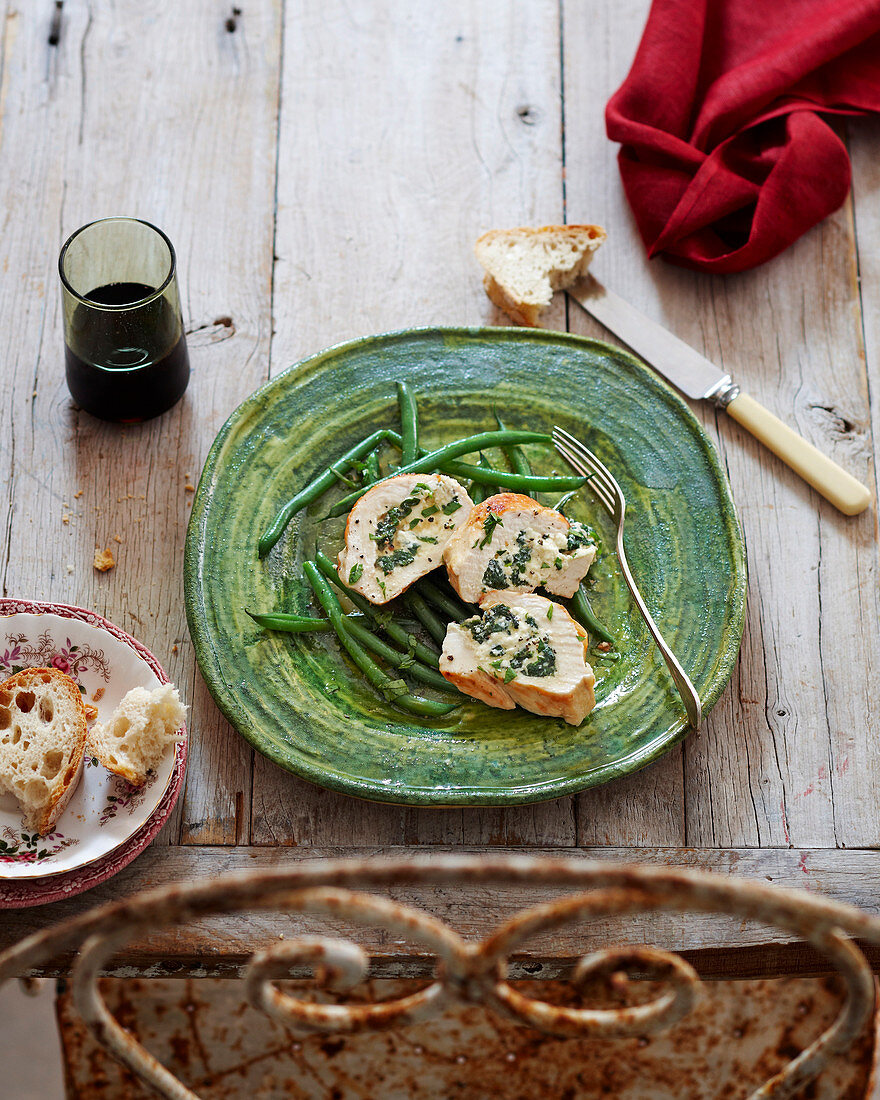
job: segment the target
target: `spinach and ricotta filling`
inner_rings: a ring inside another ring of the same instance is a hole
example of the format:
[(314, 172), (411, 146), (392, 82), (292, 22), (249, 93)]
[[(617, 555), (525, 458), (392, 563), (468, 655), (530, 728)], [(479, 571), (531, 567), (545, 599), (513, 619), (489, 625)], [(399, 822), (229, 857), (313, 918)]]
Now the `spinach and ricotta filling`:
[(412, 564), (422, 546), (435, 546), (455, 525), (454, 513), (462, 506), (457, 493), (444, 503), (436, 500), (436, 489), (420, 481), (405, 498), (378, 518), (375, 531), (368, 537), (377, 544), (377, 550), (384, 551), (376, 556), (376, 563), (386, 577), (396, 569)]
[(485, 567), (482, 582), (485, 589), (497, 590), (541, 584), (545, 575), (552, 575), (551, 570), (561, 571), (567, 560), (574, 560), (596, 552), (596, 539), (590, 527), (573, 520), (567, 531), (542, 533), (530, 528), (524, 528), (517, 533), (514, 545), (504, 545), (498, 548)]
[(466, 620), (460, 625), (469, 632), (474, 640), (478, 667), (482, 671), (508, 683), (519, 675), (536, 678), (544, 678), (554, 675), (557, 669), (556, 653), (548, 636), (529, 612), (520, 607), (497, 604), (482, 614)]

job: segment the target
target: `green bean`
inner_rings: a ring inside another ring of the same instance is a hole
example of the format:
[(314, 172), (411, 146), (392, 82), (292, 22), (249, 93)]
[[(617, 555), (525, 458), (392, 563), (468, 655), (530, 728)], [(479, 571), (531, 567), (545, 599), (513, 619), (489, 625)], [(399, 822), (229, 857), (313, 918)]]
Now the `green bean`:
[(570, 610), (574, 618), (578, 620), (587, 630), (590, 634), (610, 644), (616, 644), (615, 639), (594, 614), (586, 596), (585, 589), (582, 584), (570, 601)]
[[(401, 668), (412, 677), (439, 690), (458, 691), (441, 674), (418, 661), (413, 653), (403, 653), (378, 639), (358, 621), (351, 616), (346, 616), (347, 629), (364, 647), (372, 650), (395, 667)], [(251, 618), (266, 630), (293, 633), (332, 631), (333, 627), (328, 619), (281, 613), (260, 614), (247, 611)]]
[(457, 693), (457, 689), (438, 672), (416, 660), (413, 654), (401, 652), (378, 638), (360, 623), (356, 622), (350, 617), (345, 618), (345, 628), (358, 642), (384, 659), (394, 667), (398, 668), (406, 674), (438, 690)]
[(564, 513), (564, 509), (573, 497), (577, 495), (577, 489), (564, 494), (557, 503), (553, 506), (554, 510), (562, 514)]
[(265, 629), (293, 633), (301, 633), (315, 631), (325, 631), (333, 629), (330, 622), (326, 619), (283, 613), (254, 613), (247, 611), (245, 612), (259, 625)]
[(419, 453), (418, 436), (419, 432), (417, 404), (415, 398), (406, 382), (397, 381), (397, 389), (401, 423), (402, 451), (401, 465), (405, 465), (417, 459)]
[(418, 590), (421, 595), (446, 615), (453, 621), (461, 621), (473, 614), (455, 597), (449, 596), (433, 582), (423, 577), (418, 583)]
[[(471, 485), (468, 493), (475, 504), (481, 503), (495, 493), (497, 489), (497, 485), (493, 483), (487, 484), (476, 482), (471, 479)], [(487, 470), (492, 468), (481, 451), (480, 453), (480, 467)]]
[(409, 608), (425, 629), (438, 644), (442, 646), (446, 635), (446, 625), (427, 604), (423, 598), (415, 591), (409, 590), (403, 597), (404, 604)]
[[(393, 476), (410, 473), (429, 472), (437, 469), (447, 462), (466, 454), (475, 453), (485, 447), (502, 446), (508, 443), (531, 442), (552, 443), (552, 438), (549, 434), (527, 431), (509, 430), (505, 432), (499, 431), (479, 433), (446, 445), (421, 456), (414, 461), (400, 467)], [(363, 493), (358, 491), (340, 500), (328, 513), (329, 517), (339, 516), (348, 512)]]
[[(513, 469), (514, 472), (522, 476), (529, 476), (533, 473), (528, 459), (522, 449), (516, 445), (504, 447), (504, 452)], [(506, 430), (505, 426), (496, 412), (494, 413), (499, 430)]]
[[(481, 452), (481, 462), (479, 466), (456, 461), (447, 461), (438, 467), (442, 472), (461, 479), (488, 485), (494, 489), (510, 489), (523, 492), (529, 492), (575, 490), (581, 487), (589, 478), (567, 475), (544, 477), (532, 474), (527, 475), (495, 469), (484, 459)], [(402, 448), (402, 438), (390, 429), (387, 434), (387, 442)], [(418, 454), (423, 457), (431, 453), (421, 448)]]
[(378, 450), (373, 450), (367, 456), (364, 462), (364, 485), (378, 481), (381, 475), (379, 465)]
[[(332, 467), (328, 467), (290, 500), (277, 514), (258, 542), (258, 557), (265, 557), (281, 537), (292, 516), (310, 504), (336, 483), (338, 476)], [(332, 465), (337, 468), (345, 468), (368, 453), (389, 437), (386, 429), (380, 429), (353, 446)], [(355, 491), (359, 496), (363, 490), (359, 489)]]
[(306, 560), (303, 564), (303, 571), (334, 628), (341, 644), (368, 681), (387, 701), (404, 710), (423, 716), (443, 716), (455, 709), (458, 704), (447, 704), (409, 694), (403, 681), (392, 681), (347, 629), (347, 620), (334, 593), (314, 562)]
[(395, 642), (413, 652), (421, 662), (435, 669), (439, 667), (439, 658), (436, 652), (426, 646), (397, 623), (393, 621), (389, 610), (380, 610), (358, 593), (347, 587), (340, 579), (331, 559), (319, 549), (314, 557), (320, 571), (341, 590), (354, 605), (365, 614)]
[(444, 461), (440, 467), (443, 472), (455, 477), (493, 485), (509, 491), (526, 492), (545, 492), (578, 489), (588, 480), (584, 477), (570, 476), (551, 476), (525, 475), (453, 461)]

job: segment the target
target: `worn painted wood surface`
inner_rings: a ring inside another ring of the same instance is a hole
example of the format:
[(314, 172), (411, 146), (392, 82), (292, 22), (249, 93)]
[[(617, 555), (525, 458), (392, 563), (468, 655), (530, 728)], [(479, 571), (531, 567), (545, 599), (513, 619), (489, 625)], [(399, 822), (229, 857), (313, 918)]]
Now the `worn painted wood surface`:
[[(749, 553), (749, 607), (742, 656), (732, 684), (702, 730), (646, 771), (607, 787), (539, 806), (505, 810), (421, 810), (361, 803), (308, 785), (255, 755), (219, 715), (197, 671), (183, 613), (181, 562), (192, 485), (218, 427), (248, 393), (301, 357), (349, 337), (420, 324), (506, 324), (484, 296), (471, 243), (491, 226), (569, 221), (600, 222), (610, 235), (594, 269), (609, 285), (734, 373), (745, 389), (872, 486), (880, 342), (880, 185), (874, 120), (846, 123), (855, 179), (848, 204), (775, 261), (740, 277), (707, 277), (646, 260), (623, 196), (603, 120), (604, 103), (626, 74), (647, 12), (647, 0), (608, 0), (376, 5), (368, 0), (251, 0), (230, 25), (231, 5), (124, 0), (113, 5), (64, 0), (59, 44), (48, 44), (53, 2), (0, 0), (0, 363), (0, 517), (2, 593), (90, 606), (142, 639), (163, 663), (193, 709), (186, 793), (154, 848), (93, 896), (30, 914), (0, 914), (0, 945), (20, 936), (32, 916), (42, 923), (151, 882), (337, 849), (444, 846), (604, 849), (761, 874), (760, 860), (782, 861), (794, 885), (801, 848), (828, 872), (812, 886), (869, 905), (878, 872), (870, 848), (880, 845), (880, 753), (876, 752), (878, 650), (877, 511), (844, 520), (724, 415), (694, 408), (719, 448), (733, 485)], [(127, 429), (103, 424), (73, 408), (63, 380), (56, 258), (64, 237), (86, 220), (124, 211), (163, 225), (177, 245), (194, 375), (184, 402), (159, 420)], [(743, 949), (757, 942), (693, 919), (680, 933), (687, 948)], [(602, 336), (601, 327), (559, 300), (545, 317), (546, 326)], [(91, 569), (94, 547), (113, 546), (119, 565), (106, 575)], [(163, 942), (171, 955), (186, 955), (185, 941)], [(218, 952), (240, 950), (223, 932)]]

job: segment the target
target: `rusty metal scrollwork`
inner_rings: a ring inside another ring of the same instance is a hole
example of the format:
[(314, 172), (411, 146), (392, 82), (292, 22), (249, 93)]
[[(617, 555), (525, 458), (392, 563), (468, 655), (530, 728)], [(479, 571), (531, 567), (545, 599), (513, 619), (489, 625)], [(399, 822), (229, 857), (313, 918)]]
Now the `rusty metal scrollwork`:
[[(599, 1009), (562, 1006), (524, 995), (507, 981), (508, 958), (533, 936), (606, 916), (661, 911), (697, 911), (734, 916), (779, 928), (815, 947), (841, 976), (847, 993), (836, 1020), (808, 1047), (750, 1098), (788, 1097), (819, 1075), (831, 1056), (847, 1051), (865, 1026), (874, 1006), (874, 979), (867, 961), (849, 936), (880, 944), (880, 921), (852, 907), (798, 891), (782, 890), (759, 882), (682, 869), (575, 860), (449, 856), (419, 860), (314, 861), (286, 870), (227, 876), (205, 882), (174, 884), (101, 908), (29, 937), (0, 955), (0, 983), (71, 949), (81, 949), (71, 977), (77, 1009), (97, 1039), (144, 1081), (170, 1100), (200, 1100), (115, 1021), (100, 995), (97, 979), (108, 961), (138, 934), (218, 913), (269, 909), (347, 921), (356, 926), (382, 928), (424, 948), (436, 958), (436, 978), (417, 993), (374, 1004), (325, 1004), (296, 998), (274, 984), (296, 967), (310, 966), (319, 985), (343, 994), (368, 975), (370, 958), (357, 943), (337, 937), (303, 936), (273, 944), (254, 955), (245, 972), (244, 990), (251, 1003), (288, 1026), (304, 1031), (345, 1032), (403, 1026), (429, 1017), (457, 1002), (479, 1003), (518, 1022), (553, 1035), (604, 1038), (640, 1036), (672, 1027), (695, 1007), (701, 985), (696, 970), (674, 953), (650, 946), (610, 947), (584, 955), (570, 978), (575, 988), (600, 976), (634, 974), (662, 985), (653, 1001)], [(481, 942), (468, 941), (431, 914), (368, 892), (404, 885), (463, 886), (488, 883), (571, 890), (572, 894), (520, 912)]]

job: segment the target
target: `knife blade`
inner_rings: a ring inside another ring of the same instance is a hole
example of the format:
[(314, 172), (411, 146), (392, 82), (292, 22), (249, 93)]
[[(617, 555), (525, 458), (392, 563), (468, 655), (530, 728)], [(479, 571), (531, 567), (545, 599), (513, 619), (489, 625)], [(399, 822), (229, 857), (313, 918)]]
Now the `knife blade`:
[(747, 394), (743, 393), (732, 377), (674, 335), (588, 275), (567, 290), (568, 296), (619, 338), (688, 398), (709, 400), (731, 416), (845, 515), (856, 515), (867, 509), (872, 495), (865, 486)]

